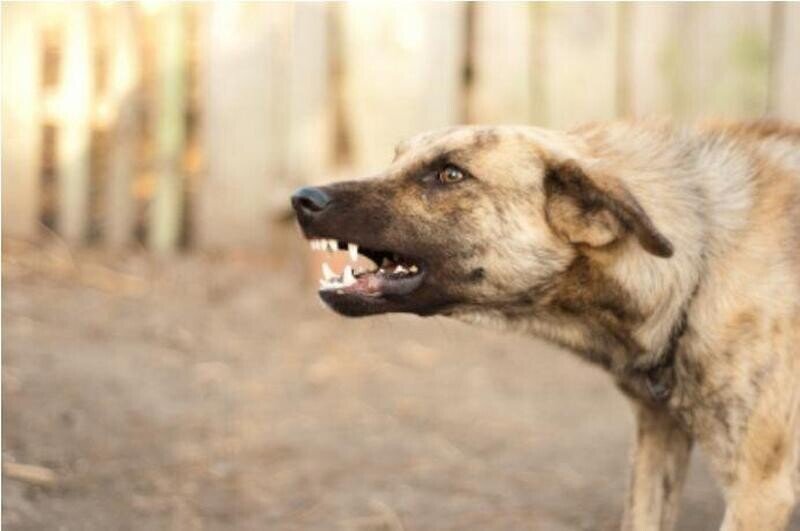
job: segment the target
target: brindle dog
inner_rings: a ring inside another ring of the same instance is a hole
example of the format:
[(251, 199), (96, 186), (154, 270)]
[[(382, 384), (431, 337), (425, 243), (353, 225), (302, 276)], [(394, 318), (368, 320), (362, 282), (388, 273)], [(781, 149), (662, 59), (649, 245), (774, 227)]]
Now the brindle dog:
[(800, 127), (771, 122), (683, 127), (662, 123), (620, 123), (588, 125), (565, 133), (529, 127), (458, 127), (421, 134), (399, 145), (390, 168), (371, 179), (300, 189), (291, 199), (303, 232), (315, 248), (348, 248), (376, 262), (372, 271), (354, 271), (349, 265), (340, 278), (328, 269), (319, 295), (336, 312), (353, 317), (394, 312), (446, 315), (470, 322), (491, 323), (547, 338), (604, 367), (631, 400), (638, 425), (624, 529), (665, 530), (673, 527), (691, 448), (695, 440), (708, 456), (728, 502), (722, 530), (773, 530), (785, 527), (795, 500), (800, 400)]

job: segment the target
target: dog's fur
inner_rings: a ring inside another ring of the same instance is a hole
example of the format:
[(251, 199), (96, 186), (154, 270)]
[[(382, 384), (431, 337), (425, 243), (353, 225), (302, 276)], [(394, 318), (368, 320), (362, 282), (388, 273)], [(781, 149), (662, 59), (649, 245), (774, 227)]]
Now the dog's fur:
[[(410, 295), (368, 307), (327, 300), (335, 310), (352, 315), (397, 311), (447, 315), (470, 322), (489, 323), (545, 337), (606, 368), (632, 402), (638, 425), (624, 529), (672, 529), (690, 452), (694, 441), (707, 453), (727, 499), (724, 530), (771, 530), (785, 527), (795, 500), (800, 402), (800, 128), (773, 122), (682, 127), (664, 123), (620, 123), (588, 125), (566, 133), (527, 127), (458, 127), (419, 135), (399, 145), (391, 167), (375, 179), (330, 185), (324, 189), (334, 200), (323, 216), (300, 220), (307, 236), (338, 238), (419, 257), (427, 267), (423, 285)], [(430, 178), (443, 164), (462, 168), (470, 178), (448, 185)]]

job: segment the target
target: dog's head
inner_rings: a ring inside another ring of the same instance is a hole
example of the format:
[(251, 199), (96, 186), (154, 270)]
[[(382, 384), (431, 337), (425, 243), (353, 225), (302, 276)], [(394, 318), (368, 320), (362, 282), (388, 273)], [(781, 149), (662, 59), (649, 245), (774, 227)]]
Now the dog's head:
[(321, 298), (338, 313), (355, 316), (392, 312), (408, 312), (424, 315), (448, 313), (462, 309), (508, 305), (518, 301), (531, 301), (586, 249), (605, 248), (633, 236), (649, 253), (668, 257), (672, 252), (670, 244), (656, 229), (629, 191), (610, 176), (593, 175), (583, 162), (579, 143), (565, 134), (524, 127), (459, 127), (420, 135), (400, 144), (390, 168), (373, 178), (298, 190), (291, 200), (304, 235), (317, 247), (332, 245), (364, 255), (376, 264), (371, 270), (353, 272), (348, 268), (340, 277), (328, 272), (320, 291)]

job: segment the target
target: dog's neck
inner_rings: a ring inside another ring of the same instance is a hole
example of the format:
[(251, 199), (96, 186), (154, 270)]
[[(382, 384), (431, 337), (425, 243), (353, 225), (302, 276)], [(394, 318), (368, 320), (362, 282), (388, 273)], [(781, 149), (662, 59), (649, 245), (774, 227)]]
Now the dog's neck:
[(551, 341), (602, 367), (612, 375), (619, 386), (630, 395), (649, 402), (662, 402), (667, 399), (674, 383), (672, 365), (679, 340), (685, 329), (687, 307), (691, 304), (691, 295), (682, 302), (677, 298), (654, 305), (629, 291), (601, 264), (586, 255), (579, 255), (554, 282), (535, 288), (514, 302), (506, 302), (495, 307), (474, 307), (452, 314), (460, 320), (528, 334)]

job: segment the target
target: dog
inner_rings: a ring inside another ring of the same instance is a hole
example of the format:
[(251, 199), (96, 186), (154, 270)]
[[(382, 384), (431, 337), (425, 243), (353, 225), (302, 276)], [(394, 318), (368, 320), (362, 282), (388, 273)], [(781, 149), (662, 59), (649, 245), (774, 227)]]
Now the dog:
[(727, 501), (722, 530), (779, 530), (786, 527), (796, 498), (800, 399), (800, 127), (771, 120), (748, 123), (678, 124), (667, 122), (621, 122), (585, 125), (566, 132), (523, 126), (461, 126), (423, 133), (399, 144), (390, 167), (373, 178), (299, 189), (291, 199), (300, 227), (314, 249), (347, 249), (354, 261), (361, 254), (376, 265), (365, 272), (348, 265), (340, 275), (326, 268), (319, 295), (334, 311), (350, 317), (395, 312), (448, 316), (470, 323), (484, 323), (545, 338), (604, 368), (633, 405), (637, 428), (623, 530), (672, 530), (693, 443), (706, 453)]

